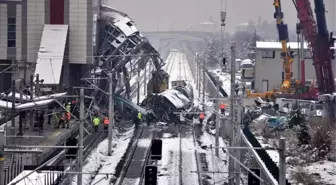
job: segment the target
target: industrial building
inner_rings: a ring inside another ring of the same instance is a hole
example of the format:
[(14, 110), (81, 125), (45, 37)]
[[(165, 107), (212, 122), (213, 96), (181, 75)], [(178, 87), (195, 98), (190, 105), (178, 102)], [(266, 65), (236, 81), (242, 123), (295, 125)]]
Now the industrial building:
[[(255, 73), (255, 92), (264, 92), (272, 89), (275, 87), (279, 88), (282, 83), (282, 79), (284, 78), (283, 67), (283, 62), (281, 58), (281, 49), (282, 47), (280, 42), (256, 42), (256, 50)], [(305, 74), (307, 80), (312, 80), (316, 79), (315, 70), (313, 64), (312, 55), (306, 43), (304, 45)], [(289, 42), (288, 45), (292, 52), (294, 50), (294, 61), (292, 67), (293, 78), (299, 79), (300, 75), (300, 63), (298, 60), (298, 54), (297, 56), (298, 46), (299, 46), (297, 42)]]
[(14, 1), (8, 0), (0, 0), (0, 71), (6, 71), (0, 74), (0, 80), (9, 83), (1, 83), (0, 90), (2, 92), (9, 89), (11, 85), (10, 80), (22, 78), (27, 85), (31, 74), (39, 74), (39, 79), (43, 80), (46, 85), (58, 86), (63, 83), (65, 86), (76, 85), (68, 82), (77, 82), (82, 73), (93, 63), (94, 43), (93, 32), (96, 32), (91, 28), (95, 28), (93, 19), (100, 9), (96, 2), (91, 0), (58, 0), (54, 1), (48, 0), (18, 0)]

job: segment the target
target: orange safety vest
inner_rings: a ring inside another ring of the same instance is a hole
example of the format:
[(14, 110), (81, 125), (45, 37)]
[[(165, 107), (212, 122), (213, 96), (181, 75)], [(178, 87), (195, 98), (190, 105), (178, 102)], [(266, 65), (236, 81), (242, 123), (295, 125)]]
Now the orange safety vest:
[(109, 119), (107, 118), (105, 118), (103, 124), (105, 125), (109, 125)]
[(199, 116), (200, 119), (204, 119), (205, 115), (204, 117), (204, 113), (201, 113)]
[(69, 120), (70, 120), (71, 116), (72, 115), (68, 112), (67, 114), (66, 112), (66, 119)]

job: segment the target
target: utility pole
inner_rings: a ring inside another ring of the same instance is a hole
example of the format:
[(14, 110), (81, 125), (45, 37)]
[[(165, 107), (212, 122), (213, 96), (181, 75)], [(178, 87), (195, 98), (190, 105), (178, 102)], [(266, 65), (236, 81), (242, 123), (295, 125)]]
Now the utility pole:
[[(109, 118), (108, 135), (108, 156), (111, 156), (112, 154), (112, 138), (113, 134), (114, 118), (114, 107), (113, 90), (113, 74), (111, 73), (109, 73)], [(138, 85), (138, 93), (140, 88)]]
[(5, 131), (4, 127), (0, 127), (0, 185), (5, 185), (4, 182), (4, 164), (5, 158), (4, 154), (5, 140)]
[[(24, 112), (20, 111), (19, 114), (19, 131), (18, 136), (22, 136), (23, 134), (23, 123), (24, 119), (23, 121), (24, 115), (23, 117)], [(20, 103), (23, 103), (23, 92), (24, 86), (24, 82), (23, 80), (25, 79), (21, 79), (20, 82), (19, 91), (20, 89)]]
[(198, 71), (199, 65), (199, 57), (197, 53), (196, 54), (195, 58), (196, 62), (196, 71), (195, 69), (196, 73), (196, 89), (199, 90), (199, 69)]
[[(242, 146), (241, 145), (241, 130), (243, 111), (242, 107), (243, 101), (242, 96), (243, 96), (244, 92), (241, 93), (243, 94), (241, 95), (237, 95), (239, 96), (237, 102), (236, 109), (237, 107), (237, 125), (235, 126), (236, 134), (236, 142), (235, 146), (238, 147)], [(235, 185), (239, 185), (240, 183), (240, 174), (241, 170), (240, 165), (238, 161), (236, 161), (235, 166), (236, 167), (235, 174), (236, 174), (235, 181)], [(241, 158), (241, 151), (240, 149), (236, 149), (236, 157), (240, 162)], [(243, 91), (244, 88), (242, 88), (242, 91)]]
[[(220, 104), (219, 97), (220, 99), (219, 84), (220, 81), (218, 77), (218, 80), (216, 84), (217, 96), (218, 99), (216, 105), (216, 127), (215, 144), (216, 147), (215, 152), (216, 156), (219, 157), (219, 140), (220, 122), (220, 113), (219, 108)], [(221, 0), (220, 11), (221, 29), (221, 52), (224, 52), (224, 31), (226, 24), (226, 12), (223, 11), (223, 0)], [(220, 67), (221, 69), (221, 64)]]
[(206, 95), (205, 97), (206, 93), (206, 82), (207, 84), (206, 80), (205, 67), (206, 67), (205, 65), (205, 61), (203, 58), (202, 62), (203, 66), (202, 68), (203, 76), (203, 88), (202, 101), (203, 107), (202, 105), (203, 111), (204, 113), (205, 111), (205, 99)]
[(11, 122), (13, 130), (15, 127), (15, 106), (16, 102), (14, 101), (16, 101), (15, 97), (16, 91), (16, 84), (15, 80), (12, 80), (12, 100), (11, 115)]
[(215, 149), (215, 153), (216, 157), (219, 157), (219, 132), (220, 128), (219, 130), (220, 124), (220, 113), (219, 109), (220, 103), (220, 99), (219, 101), (220, 95), (219, 88), (220, 78), (218, 78), (216, 85), (216, 89), (217, 95), (216, 94), (217, 101), (216, 99), (216, 103), (215, 107), (216, 105), (215, 111), (216, 109), (216, 127), (215, 140), (215, 144), (216, 148)]
[(82, 178), (83, 160), (83, 144), (84, 126), (84, 93), (84, 89), (80, 89), (80, 109), (79, 132), (79, 142), (78, 159), (78, 170), (77, 181), (77, 185), (82, 185)]
[(286, 149), (286, 145), (285, 138), (280, 138), (279, 143), (279, 185), (286, 185), (286, 155), (285, 157)]
[(199, 83), (198, 87), (199, 87), (198, 93), (198, 97), (201, 97), (201, 82), (204, 80), (202, 79), (203, 75), (201, 75), (202, 68), (203, 66), (200, 60), (198, 61), (199, 63), (198, 71), (199, 75), (199, 79), (200, 78), (198, 82)]
[(146, 91), (147, 87), (146, 89), (147, 85), (146, 86), (147, 82), (147, 64), (145, 65), (144, 74), (144, 94), (146, 97), (147, 93)]
[(139, 66), (138, 64), (137, 73), (137, 105), (140, 105), (140, 71)]
[[(30, 77), (30, 100), (33, 101), (34, 95), (34, 77), (32, 74)], [(35, 111), (31, 110), (29, 112), (30, 125), (33, 125), (34, 123), (34, 112)]]
[(36, 74), (36, 78), (35, 89), (35, 95), (38, 96), (39, 96), (39, 92), (40, 88), (39, 83), (40, 83), (39, 74)]
[(298, 45), (297, 52), (298, 60), (297, 64), (298, 68), (297, 78), (298, 80), (299, 78), (301, 82), (302, 79), (300, 79), (300, 78), (301, 74), (301, 50), (300, 46), (302, 45), (300, 45), (301, 41), (300, 43), (301, 39), (301, 30), (299, 22), (298, 24), (297, 22), (296, 27), (297, 41)]
[[(235, 120), (236, 122), (235, 115), (235, 90), (236, 86), (235, 79), (236, 81), (235, 72), (236, 67), (235, 64), (236, 64), (235, 59), (235, 49), (236, 45), (235, 42), (232, 42), (231, 45), (231, 62), (230, 66), (231, 72), (231, 83), (230, 102), (230, 113), (231, 127), (233, 132), (233, 136), (230, 139), (230, 145), (233, 146), (234, 146), (235, 131)], [(229, 159), (229, 184), (232, 185), (234, 184), (234, 177), (233, 179), (235, 172), (234, 163), (234, 159), (230, 158)], [(229, 150), (229, 153), (233, 154), (233, 150)]]

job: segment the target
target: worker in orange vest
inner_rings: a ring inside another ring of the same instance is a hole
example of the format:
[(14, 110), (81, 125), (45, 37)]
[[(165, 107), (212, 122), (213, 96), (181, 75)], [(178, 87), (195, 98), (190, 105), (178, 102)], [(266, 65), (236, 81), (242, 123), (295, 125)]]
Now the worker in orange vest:
[(200, 113), (199, 118), (200, 123), (202, 124), (205, 117), (204, 113), (202, 113), (204, 112)]
[(61, 124), (63, 129), (64, 127), (65, 129), (65, 115), (63, 114), (61, 114), (58, 124), (57, 128), (60, 128)]
[(70, 112), (67, 112), (66, 115), (66, 121), (65, 122), (66, 128), (69, 128), (69, 124), (70, 122), (71, 116)]
[(220, 109), (222, 114), (225, 115), (225, 111), (226, 105), (222, 103), (221, 105), (220, 103)]
[(105, 117), (104, 121), (103, 122), (104, 126), (104, 130), (107, 131), (108, 129), (109, 124), (109, 120), (108, 117)]

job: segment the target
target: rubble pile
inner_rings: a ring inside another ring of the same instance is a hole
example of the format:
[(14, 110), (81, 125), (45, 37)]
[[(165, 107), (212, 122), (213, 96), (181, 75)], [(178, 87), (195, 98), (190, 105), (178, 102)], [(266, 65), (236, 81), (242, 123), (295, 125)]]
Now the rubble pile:
[(153, 117), (151, 121), (159, 122), (174, 123), (179, 123), (180, 121), (179, 115), (177, 112), (185, 111), (187, 112), (191, 110), (193, 105), (193, 96), (191, 91), (189, 85), (183, 87), (178, 87), (171, 89), (165, 91), (157, 94), (153, 93), (147, 96), (142, 103), (141, 106), (146, 108), (148, 110), (152, 110)]

